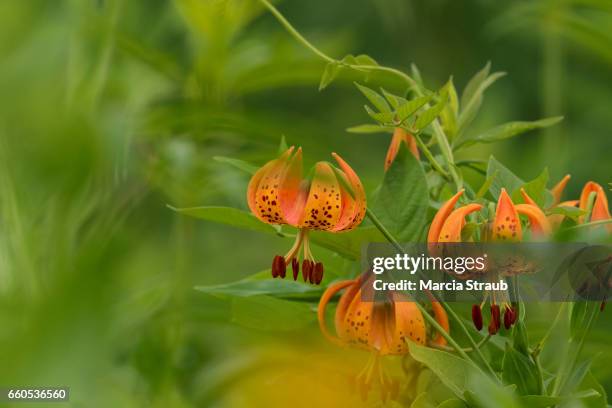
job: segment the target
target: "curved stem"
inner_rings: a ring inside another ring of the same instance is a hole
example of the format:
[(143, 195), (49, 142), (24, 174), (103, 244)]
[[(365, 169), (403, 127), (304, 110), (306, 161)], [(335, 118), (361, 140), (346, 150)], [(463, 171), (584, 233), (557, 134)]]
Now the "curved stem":
[(434, 169), (444, 178), (449, 181), (452, 181), (452, 179), (449, 174), (449, 173), (445, 171), (442, 167), (437, 161), (429, 149), (424, 143), (419, 136), (415, 134), (413, 136), (422, 151)]
[(416, 89), (418, 86), (417, 82), (411, 77), (405, 73), (397, 69), (385, 66), (373, 65), (349, 64), (331, 57), (326, 54), (311, 43), (300, 33), (293, 26), (280, 12), (277, 8), (272, 5), (268, 0), (259, 0), (274, 16), (295, 39), (325, 61), (329, 63), (335, 63), (357, 70), (379, 71), (393, 74), (400, 78), (407, 83), (409, 87)]

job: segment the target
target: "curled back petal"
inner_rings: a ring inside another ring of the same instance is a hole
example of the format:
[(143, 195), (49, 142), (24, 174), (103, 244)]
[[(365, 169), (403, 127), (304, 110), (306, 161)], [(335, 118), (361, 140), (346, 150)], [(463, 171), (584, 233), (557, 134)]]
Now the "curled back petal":
[(437, 242), (440, 235), (440, 232), (444, 223), (453, 210), (455, 205), (464, 191), (463, 188), (452, 197), (440, 207), (433, 219), (429, 230), (427, 239), (428, 243), (433, 243)]
[(530, 227), (534, 235), (540, 236), (540, 237), (549, 235), (551, 232), (551, 227), (550, 223), (548, 219), (544, 213), (538, 206), (529, 204), (517, 204), (515, 207), (517, 212), (528, 217), (530, 223)]
[(525, 188), (521, 188), (520, 191), (521, 194), (526, 205), (527, 204), (533, 205), (537, 207), (538, 206), (536, 202), (530, 197), (524, 189)]
[[(607, 198), (603, 189), (598, 183), (592, 181), (588, 181), (585, 185), (582, 190), (580, 197), (579, 206), (580, 209), (587, 211), (589, 196), (594, 192), (597, 196), (601, 195), (603, 196), (601, 205), (605, 205), (605, 207), (609, 207), (608, 206)], [(582, 224), (586, 218), (585, 216), (581, 216), (579, 220)]]
[(465, 224), (465, 217), (472, 212), (479, 211), (483, 206), (479, 204), (473, 203), (455, 209), (448, 217), (445, 221), (440, 231), (437, 241), (441, 243), (448, 242), (461, 242), (461, 232)]
[(496, 209), (495, 218), (492, 225), (493, 231), (493, 236), (494, 240), (499, 240), (520, 241), (522, 238), (522, 231), (518, 214), (512, 201), (504, 188), (502, 188), (498, 201)]
[(385, 160), (384, 169), (386, 171), (390, 168), (398, 153), (402, 142), (404, 139), (404, 135), (405, 131), (400, 128), (396, 128), (393, 134), (386, 156)]
[(294, 147), (291, 147), (278, 158), (267, 163), (254, 174), (249, 183), (247, 191), (247, 200), (249, 207), (255, 216), (265, 223), (276, 224), (282, 224), (287, 222), (282, 214), (280, 202), (280, 187), (285, 175)]
[(554, 186), (551, 190), (553, 197), (553, 206), (558, 204), (561, 200), (562, 194), (567, 184), (571, 177), (571, 175), (567, 174)]
[(330, 164), (325, 162), (318, 162), (315, 166), (314, 175), (310, 185), (306, 202), (298, 226), (312, 229), (325, 230), (329, 230), (337, 223), (341, 213), (341, 205), (342, 203), (340, 185), (335, 173)]
[[(359, 178), (352, 168), (336, 153), (331, 154), (340, 167), (341, 171), (339, 176), (344, 178), (340, 184), (341, 196), (341, 213), (337, 223), (329, 230), (333, 232), (346, 231), (354, 228), (360, 224), (365, 216), (366, 208), (366, 194), (362, 184)], [(351, 191), (346, 191), (348, 187)]]

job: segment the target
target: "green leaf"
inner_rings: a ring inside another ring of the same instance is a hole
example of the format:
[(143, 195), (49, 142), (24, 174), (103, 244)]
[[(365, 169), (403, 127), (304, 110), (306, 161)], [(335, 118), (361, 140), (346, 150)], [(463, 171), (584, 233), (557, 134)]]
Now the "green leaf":
[(396, 111), (396, 116), (398, 121), (403, 122), (416, 112), (419, 109), (429, 102), (433, 98), (434, 94), (432, 92), (431, 94), (415, 98), (400, 106)]
[(390, 113), (391, 109), (385, 98), (373, 90), (356, 82), (355, 84), (359, 90), (363, 93), (373, 106), (379, 111), (383, 113)]
[(444, 130), (446, 135), (451, 139), (456, 135), (457, 131), (458, 107), (458, 99), (455, 87), (453, 83), (451, 78), (448, 85), (449, 101), (441, 112), (440, 117)]
[(465, 106), (473, 99), (477, 90), (480, 85), (489, 75), (491, 64), (489, 60), (484, 67), (479, 71), (469, 80), (464, 89), (462, 93), (460, 106), (463, 108)]
[(231, 306), (232, 322), (239, 324), (245, 327), (259, 330), (286, 331), (296, 330), (306, 326), (312, 323), (317, 315), (309, 304), (305, 303), (279, 299), (268, 296), (252, 296), (250, 297), (233, 297)]
[(496, 173), (498, 174), (494, 179), (489, 190), (495, 199), (498, 198), (502, 188), (506, 188), (508, 194), (511, 195), (526, 183), (518, 177), (493, 157), (495, 156), (490, 156), (490, 157), (487, 169), (487, 177), (489, 177)]
[(413, 401), (410, 406), (410, 408), (434, 408), (436, 407), (434, 403), (432, 403), (427, 392), (422, 392), (424, 393), (419, 394)]
[[(595, 390), (591, 389), (576, 394), (565, 396), (560, 396), (556, 397), (543, 395), (529, 395), (521, 396), (520, 400), (523, 406), (531, 408), (544, 408), (553, 406), (576, 399), (592, 399), (600, 396), (600, 393)], [(607, 404), (603, 404), (602, 408), (607, 407)]]
[(250, 230), (271, 233), (276, 233), (277, 229), (268, 224), (262, 222), (250, 213), (237, 209), (229, 207), (222, 207), (208, 206), (184, 208), (177, 208), (167, 205), (170, 209), (184, 215), (215, 222), (240, 228)]
[(565, 206), (556, 206), (546, 212), (549, 214), (558, 214), (566, 216), (575, 219), (587, 213), (588, 212), (577, 207)]
[(495, 73), (489, 76), (490, 62), (487, 66), (473, 77), (466, 87), (461, 99), (461, 110), (458, 121), (458, 128), (460, 132), (464, 131), (477, 114), (482, 102), (484, 91), (498, 79), (506, 74), (502, 72)]
[[(216, 285), (200, 286), (196, 286), (195, 289), (201, 292), (214, 295), (246, 297), (261, 295), (266, 295), (280, 297), (291, 297), (305, 295), (310, 295), (315, 296), (321, 294), (321, 289), (305, 283), (288, 279), (273, 279), (269, 278), (271, 273), (268, 269), (251, 277), (230, 283)], [(266, 279), (260, 277), (265, 273)]]
[(281, 138), (279, 145), (278, 153), (279, 155), (287, 151), (288, 147), (287, 142), (286, 144), (286, 139), (284, 135), (282, 135)]
[(426, 110), (420, 114), (414, 124), (414, 128), (419, 131), (423, 129), (431, 123), (442, 111), (448, 102), (448, 85), (441, 90), (439, 97), (439, 101), (432, 107)]
[(502, 365), (502, 378), (505, 384), (516, 384), (517, 388), (517, 392), (521, 395), (540, 394), (541, 379), (536, 365), (531, 358), (516, 350), (514, 347), (507, 344)]
[(512, 335), (513, 344), (513, 348), (528, 358), (529, 354), (529, 345), (526, 327), (522, 319), (519, 319), (516, 323), (514, 327)]
[(535, 129), (547, 128), (560, 122), (563, 118), (562, 116), (558, 116), (532, 121), (516, 121), (503, 124), (490, 129), (471, 137), (462, 138), (462, 140), (457, 143), (457, 146), (462, 146), (466, 147), (476, 143), (491, 143), (510, 138)]
[(341, 66), (335, 61), (334, 61), (327, 64), (322, 75), (319, 86), (319, 91), (325, 89), (337, 76), (341, 68)]
[(356, 63), (360, 65), (378, 66), (379, 64), (373, 58), (368, 55), (364, 54), (361, 54), (355, 57), (355, 59)]
[(424, 172), (419, 162), (405, 149), (401, 149), (392, 165), (386, 173), (373, 207), (380, 220), (400, 241), (409, 242), (418, 240), (421, 232), (425, 226), (428, 203), (428, 188)]
[(463, 401), (459, 399), (455, 398), (444, 401), (437, 406), (437, 408), (468, 408), (468, 405)]
[(378, 113), (373, 111), (368, 105), (365, 105), (364, 107), (369, 116), (373, 118), (375, 120), (382, 123), (392, 123), (394, 118), (394, 117), (393, 113), (389, 112), (382, 112)]
[(381, 90), (384, 96), (394, 110), (395, 110), (401, 105), (407, 103), (407, 101), (405, 98), (398, 96), (386, 91), (385, 89), (381, 88)]
[(214, 160), (221, 163), (225, 163), (230, 165), (251, 175), (253, 175), (257, 171), (257, 167), (254, 166), (244, 161), (237, 159), (221, 156), (214, 156), (213, 159)]
[(369, 124), (364, 124), (362, 125), (354, 126), (347, 129), (346, 128), (347, 132), (354, 133), (392, 133), (394, 129), (392, 127), (388, 127), (379, 125)]
[(358, 260), (361, 255), (361, 250), (363, 245), (370, 242), (385, 242), (384, 236), (374, 226), (367, 226), (358, 228), (347, 232), (339, 233), (331, 233), (323, 231), (311, 231), (310, 235), (312, 242), (320, 246), (336, 252), (349, 259), (354, 260)]
[[(549, 178), (548, 168), (544, 168), (544, 170), (534, 179), (522, 185), (522, 187), (529, 196), (541, 207), (545, 207), (552, 203), (553, 198), (551, 193), (546, 188)], [(523, 201), (519, 190), (512, 192), (512, 198), (515, 204), (516, 203)]]
[(490, 188), (497, 176), (498, 172), (499, 171), (495, 171), (494, 173), (487, 177), (478, 191), (475, 197), (476, 200), (483, 198), (486, 193)]
[(450, 353), (440, 350), (421, 346), (415, 343), (409, 342), (410, 355), (416, 360), (422, 363), (432, 370), (441, 381), (445, 385), (456, 395), (460, 398), (463, 398), (464, 392), (468, 389), (467, 385), (470, 377), (476, 377), (479, 369), (472, 363)]
[(606, 392), (604, 388), (592, 374), (590, 370), (585, 377), (580, 387), (587, 390), (593, 390), (599, 394), (599, 396), (593, 396), (582, 402), (586, 408), (608, 408), (607, 397)]

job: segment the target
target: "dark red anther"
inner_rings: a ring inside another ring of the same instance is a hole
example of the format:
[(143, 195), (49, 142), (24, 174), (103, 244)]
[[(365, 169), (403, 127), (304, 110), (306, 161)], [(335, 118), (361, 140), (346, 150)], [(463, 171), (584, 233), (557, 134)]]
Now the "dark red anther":
[(504, 312), (503, 321), (504, 319), (504, 326), (506, 330), (510, 329), (512, 325), (513, 316), (513, 312), (511, 308), (509, 307), (507, 307)]
[(322, 262), (317, 262), (314, 267), (314, 274), (313, 272), (314, 277), (313, 279), (314, 283), (318, 285), (321, 283), (323, 276), (324, 271), (323, 264)]
[(481, 309), (479, 305), (476, 304), (472, 306), (472, 319), (475, 327), (479, 332), (483, 327), (483, 320), (482, 313)]
[(272, 263), (272, 267), (271, 269), (273, 278), (280, 276), (281, 268), (283, 268), (284, 264), (284, 259), (282, 256), (278, 255), (276, 256), (275, 256)]
[(495, 327), (495, 332), (496, 332), (500, 329), (501, 325), (501, 315), (499, 305), (495, 304), (491, 304), (491, 317), (493, 318), (490, 320), (494, 323)]
[(310, 280), (310, 276), (312, 271), (312, 261), (308, 260), (305, 259), (302, 264), (302, 273), (304, 282), (306, 282)]
[(295, 258), (293, 258), (291, 262), (294, 282), (297, 278), (299, 273), (299, 263), (297, 259)]
[(517, 321), (518, 317), (518, 306), (513, 305), (513, 306), (510, 307), (511, 315), (510, 314), (511, 319), (510, 324), (513, 325)]
[(488, 332), (490, 335), (494, 335), (498, 332), (498, 328), (493, 318), (491, 320), (488, 326)]

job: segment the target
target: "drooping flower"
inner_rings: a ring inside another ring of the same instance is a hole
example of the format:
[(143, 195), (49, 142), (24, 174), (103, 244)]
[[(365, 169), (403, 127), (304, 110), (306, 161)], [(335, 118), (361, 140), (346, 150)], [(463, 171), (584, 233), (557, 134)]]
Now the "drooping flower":
[(323, 263), (315, 261), (310, 250), (308, 231), (313, 230), (320, 230), (336, 233), (350, 230), (359, 225), (365, 216), (366, 204), (365, 192), (358, 176), (348, 164), (336, 153), (331, 154), (339, 165), (339, 169), (327, 162), (316, 162), (311, 178), (302, 178), (302, 156), (301, 147), (296, 150), (292, 146), (278, 158), (267, 163), (254, 174), (249, 183), (247, 194), (247, 202), (253, 214), (262, 221), (269, 224), (287, 224), (299, 229), (294, 245), (285, 256), (277, 255), (272, 261), (272, 276), (285, 278), (287, 265), (291, 265), (293, 276), (296, 280), (299, 272), (299, 259), (303, 251), (302, 273), (304, 280), (311, 283), (320, 284), (323, 274)]
[(401, 146), (402, 142), (405, 143), (408, 148), (414, 157), (419, 160), (420, 156), (415, 137), (402, 128), (395, 128), (387, 153), (384, 167), (386, 172), (390, 168), (398, 153)]
[[(551, 229), (550, 224), (544, 213), (524, 190), (520, 190), (526, 203), (515, 205), (505, 190), (502, 187), (496, 207), (495, 215), (490, 228), (483, 236), (484, 240), (517, 242), (523, 240), (523, 229), (519, 215), (525, 215), (528, 219), (533, 237), (539, 237), (548, 235)], [(430, 252), (439, 250), (438, 246), (431, 244), (463, 242), (461, 234), (466, 223), (465, 218), (470, 214), (482, 209), (482, 205), (475, 202), (454, 208), (465, 190), (461, 190), (442, 205), (434, 217), (428, 232), (428, 240)], [(506, 328), (511, 327), (516, 320), (517, 315), (515, 306), (510, 303), (506, 296), (491, 296), (491, 319), (488, 328), (490, 335), (498, 332), (502, 324), (502, 307), (503, 309), (503, 323)], [(480, 305), (472, 305), (472, 319), (477, 330), (481, 330), (483, 326), (482, 309), (485, 304), (484, 300)]]
[[(351, 345), (373, 352), (373, 360), (357, 378), (361, 391), (369, 389), (373, 382), (378, 381), (383, 395), (390, 393), (393, 398), (393, 382), (383, 371), (378, 358), (384, 355), (402, 355), (408, 352), (407, 340), (423, 345), (428, 344), (427, 327), (421, 312), (415, 303), (407, 299), (404, 295), (394, 292), (388, 293), (385, 301), (374, 300), (371, 283), (372, 275), (365, 274), (360, 278), (338, 282), (328, 287), (320, 299), (318, 310), (318, 318), (321, 331), (330, 341), (340, 345)], [(335, 327), (336, 335), (331, 334), (326, 324), (326, 308), (330, 300), (343, 289), (344, 291), (337, 304), (335, 315)], [(449, 333), (449, 322), (445, 311), (439, 302), (432, 302), (432, 308), (435, 319), (445, 331)], [(446, 345), (446, 340), (437, 332), (429, 342), (436, 345)]]
[[(609, 210), (607, 197), (605, 191), (601, 185), (592, 181), (588, 181), (584, 186), (580, 196), (579, 207), (581, 210), (588, 211), (589, 202), (589, 198), (592, 193), (596, 194), (592, 206), (589, 222), (603, 221), (612, 219)], [(607, 224), (606, 227), (609, 232), (612, 232), (612, 224)], [(585, 222), (586, 220), (585, 216), (580, 217), (580, 222)]]

